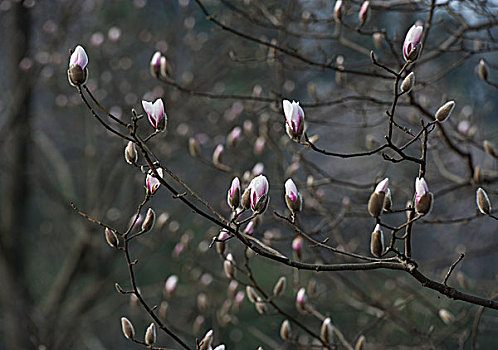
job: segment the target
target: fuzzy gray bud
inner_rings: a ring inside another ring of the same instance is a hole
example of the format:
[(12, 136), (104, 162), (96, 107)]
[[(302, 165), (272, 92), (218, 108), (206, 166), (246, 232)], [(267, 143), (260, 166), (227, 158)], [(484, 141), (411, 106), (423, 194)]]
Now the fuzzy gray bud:
[(479, 211), (483, 214), (488, 215), (490, 214), (492, 206), (488, 196), (484, 189), (480, 188), (479, 187), (476, 193), (476, 200)]
[(290, 323), (288, 320), (284, 320), (281, 325), (280, 332), (280, 337), (284, 340), (288, 340), (290, 339), (291, 329)]
[(143, 232), (147, 232), (151, 230), (153, 228), (155, 221), (155, 213), (153, 209), (151, 208), (149, 208), (147, 212), (146, 216), (142, 224), (142, 230)]
[(275, 297), (279, 295), (285, 290), (286, 284), (286, 278), (283, 276), (279, 278), (273, 289), (273, 294)]
[(415, 77), (414, 72), (412, 72), (406, 76), (402, 83), (400, 88), (401, 90), (401, 92), (406, 93), (410, 92), (414, 85), (415, 81)]
[(122, 331), (125, 337), (129, 339), (134, 339), (135, 333), (135, 332), (134, 328), (132, 324), (126, 317), (122, 317), (121, 320)]
[(443, 122), (446, 121), (451, 114), (455, 106), (455, 102), (453, 101), (449, 101), (440, 107), (437, 111), (435, 115), (435, 119), (439, 122)]
[(137, 152), (135, 143), (131, 141), (130, 140), (125, 148), (124, 153), (124, 154), (126, 162), (130, 164), (134, 164), (137, 162), (138, 158), (138, 154)]
[(105, 231), (105, 237), (107, 242), (111, 247), (115, 248), (118, 246), (119, 242), (118, 238), (115, 232), (112, 230), (108, 228), (106, 228)]
[(156, 328), (154, 323), (151, 323), (147, 329), (145, 335), (145, 342), (147, 345), (151, 345), (155, 343), (156, 341)]
[(382, 256), (384, 249), (384, 238), (382, 230), (379, 224), (377, 224), (374, 230), (371, 235), (371, 241), (370, 248), (371, 252), (375, 257), (379, 258)]

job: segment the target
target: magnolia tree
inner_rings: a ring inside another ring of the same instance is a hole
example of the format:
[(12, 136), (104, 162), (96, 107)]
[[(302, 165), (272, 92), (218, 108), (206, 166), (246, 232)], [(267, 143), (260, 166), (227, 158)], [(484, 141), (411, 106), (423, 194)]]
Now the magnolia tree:
[[(496, 281), (496, 256), (475, 260), (497, 248), (497, 218), (491, 204), (496, 193), (496, 154), (484, 118), (492, 106), (470, 105), (468, 85), (482, 86), (496, 96), (496, 85), (487, 65), (497, 50), (495, 5), (486, 3), (384, 2), (289, 3), (286, 10), (278, 2), (221, 0), (219, 4), (198, 0), (191, 3), (209, 27), (240, 46), (228, 52), (231, 63), (247, 65), (249, 71), (263, 64), (274, 79), (261, 79), (270, 85), (256, 84), (251, 92), (227, 92), (225, 85), (214, 89), (194, 87), (195, 77), (179, 77), (163, 52), (151, 52), (150, 74), (168, 90), (182, 92), (182, 105), (196, 104), (185, 116), (168, 107), (168, 96), (154, 96), (136, 86), (136, 94), (145, 96), (139, 105), (122, 106), (131, 112), (122, 117), (114, 116), (86, 83), (92, 75), (92, 51), (82, 42), (70, 52), (68, 78), (95, 123), (113, 135), (114, 144), (122, 148), (129, 171), (140, 175), (143, 194), (130, 221), (109, 222), (75, 203), (72, 207), (83, 217), (102, 228), (102, 236), (116, 255), (121, 255), (128, 272), (115, 273), (115, 289), (143, 312), (130, 315), (126, 309), (115, 312), (115, 328), (120, 324), (125, 337), (143, 348), (223, 349), (228, 348), (337, 348), (356, 349), (392, 347), (399, 344), (416, 348), (464, 347), (497, 344), (487, 332), (498, 308)], [(195, 160), (188, 170), (177, 170), (160, 157), (176, 133), (182, 135), (183, 148), (175, 150), (185, 162)], [(155, 272), (152, 279), (141, 278), (141, 272), (154, 252), (171, 256), (168, 273)], [(466, 83), (453, 77), (461, 66), (476, 70)], [(156, 208), (167, 201), (181, 208), (176, 218)], [(399, 20), (392, 29), (380, 20), (385, 12)], [(171, 241), (166, 250), (157, 251), (156, 243)], [(216, 101), (229, 105), (220, 117)], [(242, 20), (251, 23), (247, 31), (236, 24)]]

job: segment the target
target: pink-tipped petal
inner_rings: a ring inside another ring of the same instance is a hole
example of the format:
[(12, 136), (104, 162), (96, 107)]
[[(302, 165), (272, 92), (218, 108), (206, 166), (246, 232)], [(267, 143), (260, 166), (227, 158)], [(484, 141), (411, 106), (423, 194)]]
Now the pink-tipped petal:
[(85, 69), (88, 63), (88, 57), (84, 49), (79, 44), (75, 49), (70, 58), (69, 68), (70, 67), (76, 65), (80, 66), (83, 70)]

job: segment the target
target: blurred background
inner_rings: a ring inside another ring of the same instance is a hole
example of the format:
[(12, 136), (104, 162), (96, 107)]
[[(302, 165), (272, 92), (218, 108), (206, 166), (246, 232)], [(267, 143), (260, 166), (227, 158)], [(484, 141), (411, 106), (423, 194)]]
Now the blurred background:
[[(133, 349), (141, 347), (122, 337), (119, 318), (128, 316), (140, 337), (151, 320), (134, 299), (116, 292), (114, 283), (129, 287), (127, 267), (122, 255), (106, 245), (102, 228), (85, 220), (71, 208), (70, 203), (92, 216), (124, 231), (144, 196), (145, 175), (123, 161), (124, 141), (104, 130), (83, 105), (77, 92), (67, 81), (69, 51), (82, 44), (89, 57), (87, 85), (101, 104), (121, 120), (129, 122), (133, 109), (142, 114), (141, 100), (163, 98), (168, 119), (167, 131), (150, 140), (150, 146), (163, 163), (217, 210), (230, 217), (225, 194), (234, 175), (247, 180), (263, 170), (270, 183), (271, 205), (252, 234), (288, 255), (296, 232), (272, 212), (288, 215), (283, 198), (285, 180), (292, 176), (305, 200), (304, 210), (298, 221), (301, 229), (334, 246), (368, 256), (373, 221), (365, 207), (376, 182), (389, 176), (394, 209), (401, 209), (412, 197), (418, 166), (410, 162), (392, 163), (377, 155), (348, 159), (325, 156), (291, 141), (285, 133), (282, 99), (300, 101), (305, 111), (309, 136), (317, 136), (317, 146), (339, 154), (361, 152), (383, 144), (387, 126), (385, 112), (393, 101), (393, 78), (371, 63), (369, 53), (373, 49), (378, 60), (397, 72), (402, 65), (401, 47), (406, 33), (416, 20), (427, 21), (430, 1), (372, 1), (367, 22), (359, 28), (357, 0), (345, 3), (342, 26), (334, 21), (334, 0), (206, 0), (201, 2), (229, 31), (208, 20), (196, 0), (72, 1), (0, 0), (0, 206), (0, 349)], [(413, 227), (413, 256), (423, 272), (439, 282), (462, 251), (466, 256), (449, 279), (449, 284), (472, 294), (495, 299), (498, 292), (498, 222), (476, 212), (475, 189), (481, 185), (498, 204), (496, 155), (483, 147), (484, 139), (497, 151), (498, 5), (496, 1), (450, 1), (437, 4), (428, 41), (418, 62), (410, 69), (416, 72), (416, 85), (410, 96), (402, 96), (396, 110), (398, 122), (417, 133), (422, 120), (448, 100), (456, 100), (455, 112), (444, 126), (450, 142), (438, 131), (431, 133), (426, 179), (435, 197), (432, 214)], [(258, 284), (270, 292), (280, 275), (287, 276), (288, 288), (278, 300), (284, 309), (318, 332), (321, 322), (312, 315), (300, 315), (294, 305), (295, 292), (305, 286), (316, 309), (328, 316), (353, 344), (363, 334), (367, 339), (366, 349), (465, 349), (498, 347), (498, 314), (427, 291), (407, 274), (386, 270), (359, 272), (316, 273), (292, 270), (258, 256), (247, 255)], [(247, 299), (237, 305), (232, 296), (245, 286), (232, 284), (223, 274), (221, 257), (209, 245), (219, 228), (198, 217), (161, 187), (149, 204), (158, 214), (155, 230), (137, 239), (132, 247), (141, 294), (157, 308), (169, 326), (191, 346), (209, 329), (215, 330), (215, 344), (225, 343), (228, 349), (293, 349), (298, 347), (278, 337), (282, 316), (276, 312), (261, 316)], [(305, 244), (301, 260), (309, 262), (338, 263), (351, 260)], [(149, 61), (156, 50), (167, 56), (169, 80), (163, 83), (150, 75)], [(164, 281), (173, 274), (180, 278), (175, 296), (165, 296)], [(237, 261), (244, 262), (244, 246), (235, 240), (226, 244)], [(224, 144), (223, 169), (210, 162), (216, 145)], [(397, 226), (406, 220), (405, 212), (389, 214), (386, 221)], [(158, 343), (175, 349), (173, 340), (160, 333)], [(489, 72), (485, 82), (477, 68), (482, 58)], [(195, 158), (188, 150), (189, 138), (200, 148)], [(420, 157), (420, 145), (416, 141), (407, 153)], [(241, 136), (232, 141), (228, 136), (235, 127), (241, 127)], [(394, 139), (401, 144), (410, 140), (397, 129)], [(312, 341), (296, 329), (296, 337), (303, 345)], [(442, 308), (451, 312), (451, 320), (440, 318)], [(146, 136), (150, 127), (144, 119), (139, 126)]]

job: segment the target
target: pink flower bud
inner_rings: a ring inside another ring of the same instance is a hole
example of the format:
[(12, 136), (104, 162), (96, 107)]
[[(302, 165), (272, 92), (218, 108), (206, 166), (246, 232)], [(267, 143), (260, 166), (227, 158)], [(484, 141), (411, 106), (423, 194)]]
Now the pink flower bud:
[(432, 201), (433, 195), (429, 191), (428, 186), (424, 178), (416, 178), (415, 185), (415, 209), (418, 214), (424, 215), (428, 213), (431, 209), (432, 205)]
[(298, 191), (296, 186), (292, 179), (288, 179), (285, 184), (285, 197), (286, 203), (289, 209), (292, 213), (293, 214), (297, 212), (302, 210), (302, 199), (301, 195)]
[(174, 275), (170, 275), (172, 276), (169, 276), (165, 283), (165, 289), (167, 297), (171, 297), (175, 292), (178, 284), (179, 279), (178, 276)]
[(78, 45), (75, 49), (70, 58), (69, 67), (70, 68), (74, 66), (78, 66), (83, 70), (85, 69), (88, 63), (88, 57), (85, 51), (82, 46)]
[(252, 235), (254, 233), (255, 223), (254, 225), (254, 220), (251, 220), (246, 226), (244, 230), (244, 234), (245, 233), (249, 235)]
[(389, 178), (385, 178), (385, 179), (378, 183), (378, 184), (375, 189), (375, 192), (378, 193), (382, 192), (386, 193), (389, 183)]
[(164, 110), (164, 105), (162, 99), (158, 98), (154, 103), (142, 100), (142, 105), (144, 110), (148, 116), (149, 121), (152, 126), (158, 131), (162, 131), (166, 128), (167, 120), (167, 116)]
[(264, 164), (260, 162), (259, 162), (255, 164), (251, 172), (252, 174), (252, 176), (256, 176), (261, 175), (264, 171)]
[(161, 52), (157, 51), (156, 51), (152, 57), (150, 63), (150, 69), (151, 73), (154, 77), (158, 77), (160, 73), (161, 58), (162, 56)]
[(364, 1), (361, 6), (358, 15), (361, 23), (363, 23), (366, 21), (368, 13), (369, 7), (369, 1)]
[(416, 22), (409, 30), (406, 35), (403, 46), (403, 56), (406, 61), (413, 61), (417, 58), (419, 49), (419, 45), (422, 37), (423, 31), (423, 26), (419, 25)]
[[(148, 195), (152, 195), (156, 192), (160, 185), (160, 181), (151, 173), (148, 173), (146, 179), (146, 191)], [(162, 168), (157, 168), (156, 170), (159, 176), (162, 178), (163, 174)]]
[(254, 212), (258, 213), (262, 213), (266, 209), (268, 202), (268, 197), (269, 185), (267, 179), (264, 175), (259, 175), (252, 180), (249, 186), (251, 189), (250, 198), (251, 208)]
[(254, 154), (256, 155), (260, 155), (263, 153), (265, 146), (265, 139), (262, 135), (255, 140), (254, 147)]
[(82, 47), (78, 45), (75, 49), (73, 53), (71, 54), (69, 64), (69, 68), (67, 72), (69, 81), (72, 86), (79, 86), (85, 83), (87, 79), (88, 75), (88, 71), (87, 67), (88, 61), (88, 57), (85, 51)]
[(300, 140), (303, 134), (304, 130), (304, 113), (303, 109), (299, 106), (299, 102), (291, 102), (287, 100), (283, 100), (283, 107), (284, 113), (286, 120), (286, 131), (290, 138), (296, 141)]
[(305, 288), (300, 288), (296, 296), (296, 305), (298, 308), (299, 309), (303, 309), (304, 307), (304, 305), (307, 300), (307, 298)]
[(292, 242), (292, 248), (294, 252), (299, 253), (301, 252), (303, 245), (303, 240), (301, 236), (297, 236)]
[(212, 158), (213, 164), (218, 165), (222, 164), (221, 157), (224, 150), (224, 146), (222, 144), (218, 144), (215, 149), (213, 153)]
[(235, 177), (232, 181), (232, 182), (227, 194), (227, 202), (230, 208), (234, 211), (236, 210), (240, 203), (240, 198), (241, 192), (240, 181), (238, 177)]
[(242, 131), (241, 127), (237, 126), (238, 127), (233, 128), (229, 134), (227, 138), (227, 144), (232, 147), (235, 146), (241, 137), (242, 133)]

